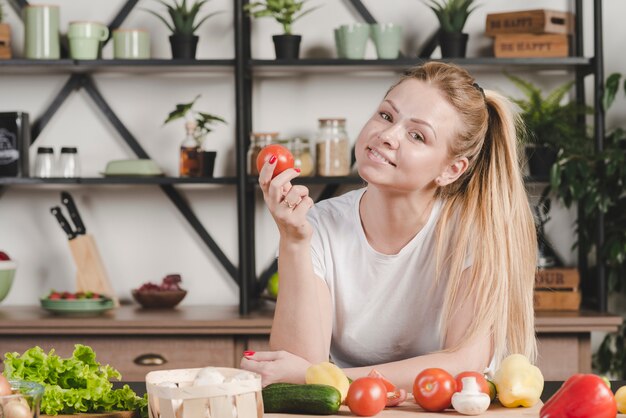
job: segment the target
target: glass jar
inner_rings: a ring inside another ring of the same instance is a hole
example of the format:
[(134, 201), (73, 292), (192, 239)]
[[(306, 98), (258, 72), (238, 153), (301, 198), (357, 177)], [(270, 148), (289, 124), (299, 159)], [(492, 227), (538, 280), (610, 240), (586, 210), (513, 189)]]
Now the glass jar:
[(301, 176), (309, 176), (313, 175), (314, 171), (314, 164), (311, 152), (309, 140), (305, 138), (296, 137), (292, 139), (291, 144), (291, 150), (294, 157), (294, 168), (300, 168), (301, 172), (300, 173)]
[(201, 165), (200, 158), (201, 150), (195, 136), (195, 131), (197, 127), (197, 123), (194, 121), (189, 121), (185, 123), (186, 135), (180, 147), (180, 162), (179, 175), (182, 177), (199, 177), (201, 173)]
[(256, 162), (258, 155), (262, 148), (277, 140), (278, 136), (278, 132), (262, 132), (256, 133), (252, 132), (250, 136), (250, 144), (247, 153), (247, 171), (248, 175), (254, 176), (258, 176), (259, 173), (257, 167)]
[(60, 157), (59, 156), (58, 173), (59, 177), (68, 178), (75, 178), (80, 176), (80, 165), (78, 160), (77, 147), (62, 147)]
[(34, 176), (42, 178), (49, 178), (53, 176), (54, 170), (54, 152), (52, 147), (37, 147), (37, 154), (35, 159)]
[(347, 176), (350, 172), (350, 157), (349, 140), (345, 128), (345, 118), (327, 118), (325, 119), (319, 119), (319, 126), (316, 141), (317, 175), (322, 176)]

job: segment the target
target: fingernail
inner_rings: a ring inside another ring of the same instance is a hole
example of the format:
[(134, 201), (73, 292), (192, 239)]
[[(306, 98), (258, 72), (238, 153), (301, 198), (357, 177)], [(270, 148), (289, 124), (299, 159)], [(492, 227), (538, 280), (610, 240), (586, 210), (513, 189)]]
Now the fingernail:
[(274, 164), (276, 162), (277, 158), (275, 155), (272, 155), (269, 160), (270, 165), (271, 164)]
[(301, 170), (302, 169), (298, 168), (293, 169), (298, 173), (302, 172), (301, 171)]
[(243, 356), (244, 354), (244, 358), (245, 357), (253, 356), (255, 353), (255, 351), (244, 351)]

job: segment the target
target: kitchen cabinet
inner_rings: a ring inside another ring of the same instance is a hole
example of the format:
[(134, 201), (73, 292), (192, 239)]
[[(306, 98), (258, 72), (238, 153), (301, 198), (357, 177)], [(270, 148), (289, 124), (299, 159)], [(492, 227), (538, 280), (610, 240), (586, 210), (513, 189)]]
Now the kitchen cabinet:
[[(237, 367), (244, 350), (262, 351), (270, 349), (268, 341), (273, 317), (273, 303), (268, 302), (252, 314), (241, 316), (235, 307), (182, 307), (172, 310), (146, 310), (131, 306), (124, 306), (98, 317), (82, 318), (55, 316), (38, 307), (0, 307), (0, 337), (2, 354), (13, 351), (22, 352), (38, 344), (46, 351), (54, 348), (59, 355), (69, 356), (77, 343), (89, 345), (95, 349), (98, 360), (119, 370), (126, 381), (142, 381), (146, 373), (153, 370), (202, 367), (209, 366)], [(591, 371), (591, 353), (590, 349), (591, 331), (615, 332), (621, 323), (621, 317), (587, 312), (543, 312), (537, 314), (536, 322), (539, 350), (538, 364), (546, 380), (565, 380), (574, 373)]]

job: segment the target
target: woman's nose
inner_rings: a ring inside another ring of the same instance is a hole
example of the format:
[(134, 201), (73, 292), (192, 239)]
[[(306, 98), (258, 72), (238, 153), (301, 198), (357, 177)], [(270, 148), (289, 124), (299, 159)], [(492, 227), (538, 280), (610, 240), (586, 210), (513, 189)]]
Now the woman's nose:
[(402, 128), (397, 124), (393, 124), (386, 129), (382, 131), (380, 135), (380, 139), (391, 148), (396, 148), (399, 144), (399, 140), (400, 142)]

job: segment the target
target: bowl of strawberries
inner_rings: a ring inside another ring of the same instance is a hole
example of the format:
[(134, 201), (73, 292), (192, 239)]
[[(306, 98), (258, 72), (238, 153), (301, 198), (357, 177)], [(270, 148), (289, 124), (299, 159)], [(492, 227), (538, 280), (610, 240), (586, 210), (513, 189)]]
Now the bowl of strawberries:
[(159, 285), (151, 282), (147, 282), (143, 284), (138, 288), (132, 290), (132, 296), (143, 308), (152, 309), (168, 309), (173, 308), (183, 300), (188, 292), (180, 287), (182, 280), (180, 274), (167, 274)]

